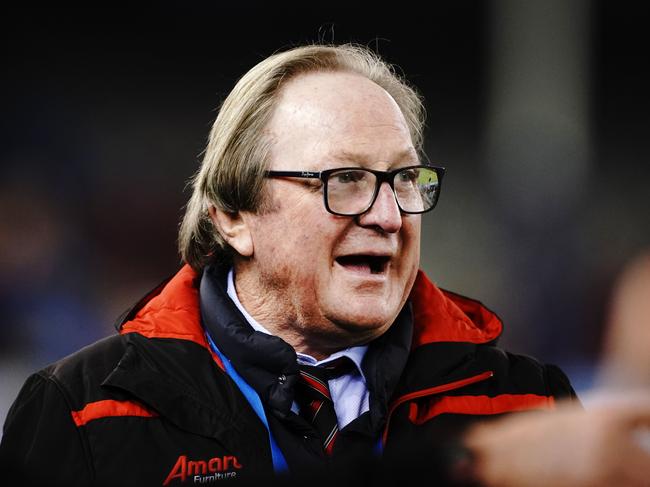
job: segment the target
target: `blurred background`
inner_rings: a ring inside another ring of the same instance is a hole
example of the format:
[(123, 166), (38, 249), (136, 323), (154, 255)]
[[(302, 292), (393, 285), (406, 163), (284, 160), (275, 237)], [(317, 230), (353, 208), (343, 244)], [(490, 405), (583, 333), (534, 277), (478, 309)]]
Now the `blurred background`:
[(439, 286), (481, 300), (506, 322), (501, 345), (564, 367), (580, 393), (590, 387), (598, 368), (613, 282), (626, 262), (650, 244), (650, 109), (647, 31), (650, 19), (640, 1), (460, 1), (426, 5), (333, 3), (328, 9), (301, 3), (232, 2), (172, 2), (149, 8), (4, 10), (1, 22), (2, 44), (0, 178), (0, 422), (28, 374), (113, 331), (113, 319), (180, 266), (176, 248), (177, 226), (189, 193), (185, 183), (197, 168), (217, 107), (243, 73), (272, 52), (304, 42), (356, 42), (370, 46), (395, 65), (424, 95), (428, 112), (426, 148), (429, 159), (448, 168), (437, 210), (424, 217), (422, 267)]

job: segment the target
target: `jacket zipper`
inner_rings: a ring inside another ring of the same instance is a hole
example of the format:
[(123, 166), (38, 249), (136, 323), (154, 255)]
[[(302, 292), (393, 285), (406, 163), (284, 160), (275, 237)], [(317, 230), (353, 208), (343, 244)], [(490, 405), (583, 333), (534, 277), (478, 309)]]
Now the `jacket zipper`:
[(404, 403), (411, 400), (437, 394), (460, 388), (472, 384), (486, 380), (494, 376), (494, 372), (490, 370), (467, 378), (436, 386), (409, 393), (402, 396), (395, 400), (389, 409), (386, 423), (382, 437), (382, 446), (384, 446), (387, 439), (391, 416), (397, 408)]

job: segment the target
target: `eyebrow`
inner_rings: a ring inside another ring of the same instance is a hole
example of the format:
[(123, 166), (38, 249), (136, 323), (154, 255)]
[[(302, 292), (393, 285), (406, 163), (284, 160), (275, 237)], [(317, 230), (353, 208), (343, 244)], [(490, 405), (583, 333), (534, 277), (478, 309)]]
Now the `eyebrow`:
[[(370, 158), (366, 154), (343, 149), (332, 154), (332, 157), (338, 160), (341, 160), (357, 162), (363, 164), (368, 164), (376, 161)], [(390, 158), (391, 162), (395, 160), (399, 162), (404, 160), (413, 159), (419, 162), (419, 158), (417, 152), (414, 148), (411, 148), (400, 151)]]

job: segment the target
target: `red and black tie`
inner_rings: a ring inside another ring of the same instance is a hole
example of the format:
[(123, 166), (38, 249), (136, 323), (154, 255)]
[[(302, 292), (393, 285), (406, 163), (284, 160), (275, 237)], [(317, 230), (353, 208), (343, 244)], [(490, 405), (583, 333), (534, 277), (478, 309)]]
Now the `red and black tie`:
[(327, 381), (350, 372), (353, 368), (353, 362), (345, 356), (338, 359), (320, 366), (312, 366), (300, 364), (300, 379), (296, 388), (296, 401), (300, 407), (300, 415), (309, 421), (320, 435), (325, 453), (331, 457), (339, 430), (337, 418)]

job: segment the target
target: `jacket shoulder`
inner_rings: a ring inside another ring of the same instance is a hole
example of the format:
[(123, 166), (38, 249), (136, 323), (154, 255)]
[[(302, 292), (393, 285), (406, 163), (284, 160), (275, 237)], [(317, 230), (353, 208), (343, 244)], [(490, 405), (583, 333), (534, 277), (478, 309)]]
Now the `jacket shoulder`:
[(77, 351), (44, 368), (36, 374), (44, 380), (54, 383), (68, 401), (71, 410), (77, 410), (82, 408), (88, 403), (104, 399), (105, 393), (101, 387), (103, 381), (119, 363), (128, 345), (125, 337), (121, 335), (113, 335), (100, 340)]
[(546, 363), (530, 355), (511, 352), (491, 344), (477, 347), (477, 356), (480, 357), (494, 369), (494, 377), (502, 390), (507, 391), (519, 391), (523, 390), (533, 393), (554, 398), (554, 400), (567, 399), (577, 400), (577, 396), (566, 373), (558, 365)]
[(44, 370), (30, 376), (26, 381), (9, 411), (4, 424), (2, 440), (0, 444), (0, 470), (4, 478), (20, 478), (23, 485), (65, 485), (76, 486), (89, 485), (93, 474), (90, 451), (86, 438), (80, 434), (74, 423), (70, 406), (70, 397)]

